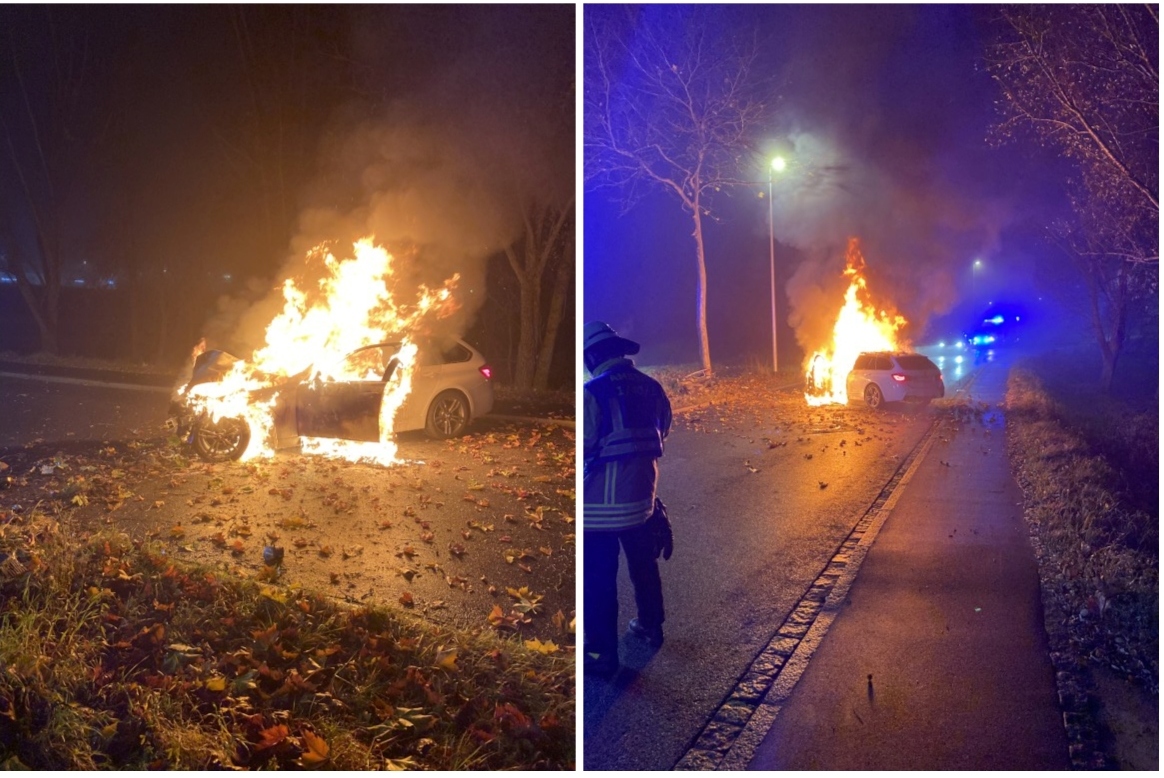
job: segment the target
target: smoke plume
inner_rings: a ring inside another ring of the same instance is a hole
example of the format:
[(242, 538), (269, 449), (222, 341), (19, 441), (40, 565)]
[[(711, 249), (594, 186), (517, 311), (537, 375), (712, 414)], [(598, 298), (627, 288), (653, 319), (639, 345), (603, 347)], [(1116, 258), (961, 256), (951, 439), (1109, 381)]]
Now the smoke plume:
[[(568, 196), (573, 189), (572, 111), (555, 113), (556, 105), (572, 103), (569, 78), (562, 79), (564, 61), (572, 73), (573, 57), (534, 33), (548, 23), (556, 30), (556, 18), (545, 11), (497, 10), (464, 11), (414, 8), (396, 13), (352, 10), (358, 19), (350, 41), (353, 54), (377, 75), (375, 86), (390, 82), (400, 93), (393, 99), (351, 103), (336, 116), (320, 145), (318, 175), (302, 195), (303, 206), (282, 269), (266, 284), (262, 298), (224, 299), (206, 331), (245, 354), (262, 342), (266, 325), (284, 305), (279, 287), (285, 278), (294, 277), (301, 289), (313, 285), (303, 260), (314, 247), (328, 245), (338, 259), (350, 256), (353, 242), (371, 235), (395, 257), (394, 294), (399, 302), (412, 302), (419, 285), (439, 286), (456, 273), (460, 276), (454, 295), (459, 307), (453, 317), (425, 323), (445, 334), (462, 335), (486, 299), (486, 261), (519, 237), (523, 226), (521, 208), (530, 199)], [(443, 41), (439, 58), (432, 49), (435, 40)]]

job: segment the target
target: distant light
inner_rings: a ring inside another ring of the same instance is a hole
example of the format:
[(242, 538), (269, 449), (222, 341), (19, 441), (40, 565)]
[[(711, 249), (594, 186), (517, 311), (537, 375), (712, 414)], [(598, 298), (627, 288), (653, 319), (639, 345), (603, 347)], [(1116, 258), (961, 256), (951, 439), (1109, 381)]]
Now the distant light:
[(78, 279), (74, 279), (74, 285), (79, 286), (83, 286), (84, 284), (84, 280), (80, 278), (76, 278)]
[(224, 281), (230, 282), (232, 279), (232, 275), (228, 273), (222, 275), (222, 277)]
[(1015, 321), (1018, 322), (1021, 320), (1021, 317), (1017, 315), (1015, 317)]
[(947, 346), (946, 345), (945, 341), (940, 341), (938, 345), (939, 348), (944, 348)]
[(997, 315), (989, 319), (987, 319), (985, 323), (992, 323), (998, 325), (1004, 323), (1005, 319), (1002, 315)]
[(955, 363), (960, 365), (963, 361), (963, 356), (959, 355), (954, 358)]
[(976, 259), (973, 264), (973, 267), (976, 269), (981, 267), (983, 263), (980, 259)]
[(786, 160), (781, 156), (776, 156), (771, 161), (771, 166), (774, 172), (782, 172), (786, 167)]

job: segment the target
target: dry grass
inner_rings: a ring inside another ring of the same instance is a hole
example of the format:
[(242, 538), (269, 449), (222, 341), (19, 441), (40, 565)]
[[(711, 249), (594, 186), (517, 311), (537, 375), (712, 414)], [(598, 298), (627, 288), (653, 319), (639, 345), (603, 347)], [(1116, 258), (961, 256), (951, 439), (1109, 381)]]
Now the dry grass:
[(0, 766), (18, 769), (185, 769), (324, 767), (330, 769), (572, 769), (574, 761), (574, 666), (570, 656), (547, 655), (486, 631), (466, 632), (437, 627), (402, 612), (376, 608), (346, 609), (308, 592), (222, 577), (210, 570), (176, 562), (157, 547), (134, 542), (124, 534), (108, 533), (80, 542), (63, 536), (52, 517), (37, 509), (2, 517), (0, 538)]
[(1071, 392), (1056, 393), (1029, 368), (1012, 371), (1007, 398), (1009, 442), (1013, 466), (1025, 492), (1027, 514), (1044, 553), (1043, 563), (1053, 585), (1049, 594), (1062, 604), (1071, 641), (1078, 654), (1135, 680), (1154, 694), (1158, 684), (1158, 512), (1150, 495), (1158, 493), (1158, 452), (1155, 415), (1115, 401), (1079, 403)]

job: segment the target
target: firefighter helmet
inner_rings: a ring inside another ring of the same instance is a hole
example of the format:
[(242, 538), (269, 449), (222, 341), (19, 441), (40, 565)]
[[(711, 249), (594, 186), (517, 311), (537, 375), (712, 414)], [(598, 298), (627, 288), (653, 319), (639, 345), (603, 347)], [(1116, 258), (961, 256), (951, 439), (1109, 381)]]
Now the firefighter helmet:
[(623, 355), (633, 355), (638, 353), (640, 349), (640, 344), (620, 336), (606, 323), (599, 321), (591, 321), (585, 325), (583, 335), (584, 353), (594, 347), (603, 344), (610, 350)]

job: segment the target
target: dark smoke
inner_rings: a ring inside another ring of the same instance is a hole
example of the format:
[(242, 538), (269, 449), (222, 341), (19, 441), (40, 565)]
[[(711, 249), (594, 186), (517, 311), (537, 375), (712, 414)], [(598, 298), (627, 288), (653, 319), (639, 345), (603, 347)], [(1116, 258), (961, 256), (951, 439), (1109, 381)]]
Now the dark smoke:
[(261, 344), (266, 325), (283, 306), (280, 287), (285, 277), (297, 277), (301, 288), (313, 280), (304, 276), (304, 257), (317, 245), (329, 245), (337, 258), (351, 255), (351, 243), (370, 234), (395, 257), (394, 295), (399, 302), (412, 302), (419, 284), (437, 287), (454, 274), (461, 275), (454, 295), (460, 307), (451, 318), (426, 323), (431, 330), (458, 335), (465, 331), (486, 299), (485, 262), (522, 234), (521, 205), (530, 198), (566, 197), (573, 191), (572, 50), (564, 50), (546, 31), (572, 30), (572, 11), (414, 8), (402, 12), (353, 10), (360, 17), (352, 37), (352, 50), (371, 71), (384, 74), (374, 84), (391, 84), (402, 93), (390, 100), (352, 102), (335, 118), (320, 147), (318, 176), (303, 194), (304, 206), (282, 270), (269, 282), (261, 299), (222, 300), (218, 316), (206, 327), (209, 338), (226, 340), (245, 353)]
[(982, 195), (974, 183), (976, 155), (988, 153), (981, 141), (990, 116), (987, 109), (967, 122), (966, 103), (975, 105), (985, 84), (975, 72), (972, 40), (927, 76), (927, 63), (955, 28), (948, 20), (907, 8), (843, 6), (808, 10), (790, 40), (786, 72), (788, 90), (780, 123), (783, 128), (779, 150), (792, 164), (778, 179), (773, 197), (776, 240), (797, 247), (804, 259), (785, 286), (791, 302), (790, 321), (802, 346), (810, 355), (829, 334), (847, 284), (841, 276), (847, 239), (858, 237), (866, 260), (870, 293), (908, 318), (907, 339), (921, 338), (930, 318), (952, 310), (959, 298), (958, 281), (975, 257), (994, 250), (1011, 209), (1006, 204)]

